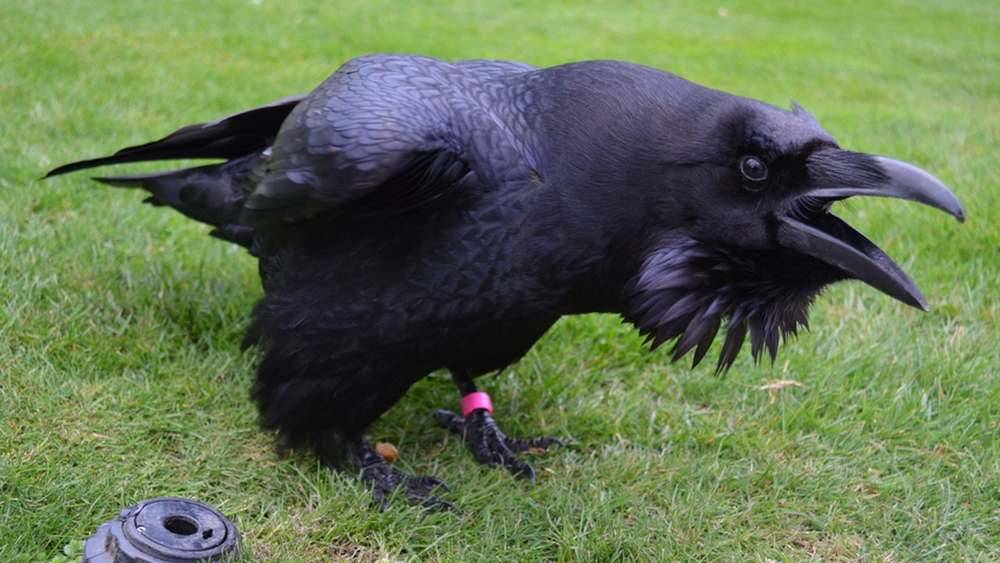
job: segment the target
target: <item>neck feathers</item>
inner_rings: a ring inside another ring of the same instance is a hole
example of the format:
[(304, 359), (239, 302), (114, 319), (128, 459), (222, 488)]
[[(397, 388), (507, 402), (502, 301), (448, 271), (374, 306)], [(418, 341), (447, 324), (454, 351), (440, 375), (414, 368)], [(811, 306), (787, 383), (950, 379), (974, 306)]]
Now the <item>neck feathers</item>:
[(726, 327), (726, 337), (718, 360), (717, 371), (725, 371), (733, 364), (749, 332), (753, 361), (758, 361), (765, 348), (774, 362), (781, 342), (796, 334), (800, 328), (808, 328), (808, 307), (826, 285), (844, 277), (835, 269), (815, 260), (777, 251), (752, 251), (707, 245), (690, 239), (682, 239), (665, 245), (648, 255), (638, 275), (631, 281), (627, 292), (628, 304), (626, 319), (636, 325), (652, 344), (653, 349), (670, 340), (677, 339), (672, 352), (674, 362), (694, 348), (693, 365), (697, 365), (704, 357), (724, 322)]

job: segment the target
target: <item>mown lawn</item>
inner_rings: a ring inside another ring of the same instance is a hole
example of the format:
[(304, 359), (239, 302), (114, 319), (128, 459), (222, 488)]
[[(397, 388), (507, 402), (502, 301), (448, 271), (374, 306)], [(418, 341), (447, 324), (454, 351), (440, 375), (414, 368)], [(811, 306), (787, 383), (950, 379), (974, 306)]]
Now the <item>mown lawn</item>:
[[(215, 504), (237, 520), (252, 556), (262, 560), (394, 559), (487, 560), (1000, 560), (1000, 185), (1000, 3), (985, 1), (792, 2), (526, 2), (316, 2), (305, 5), (273, 1), (29, 1), (0, 3), (0, 419), (0, 561), (43, 560), (81, 553), (80, 541), (129, 502), (166, 494), (193, 496)], [(42, 183), (38, 175), (57, 164), (155, 138), (179, 126), (311, 88), (350, 56), (383, 51), (412, 52), (451, 58), (513, 58), (541, 65), (591, 58), (627, 59), (675, 71), (698, 82), (786, 106), (792, 97), (815, 113), (844, 146), (915, 161), (953, 185), (971, 217), (964, 227), (932, 210), (896, 201), (860, 201), (840, 206), (841, 212), (895, 256), (920, 283), (934, 310), (922, 315), (860, 284), (845, 284), (825, 294), (813, 311), (812, 330), (786, 349), (775, 365), (755, 366), (744, 356), (726, 378), (668, 362), (667, 352), (647, 353), (635, 333), (610, 315), (565, 319), (515, 368), (485, 382), (510, 433), (571, 436), (572, 445), (533, 460), (541, 479), (533, 486), (475, 464), (460, 442), (436, 428), (428, 413), (457, 401), (446, 376), (428, 378), (384, 418), (374, 434), (399, 446), (404, 468), (437, 475), (451, 483), (460, 512), (429, 515), (398, 502), (387, 512), (372, 511), (366, 492), (349, 477), (332, 474), (306, 455), (278, 458), (248, 399), (254, 357), (237, 346), (251, 306), (260, 294), (254, 262), (240, 250), (206, 237), (206, 228), (140, 204), (140, 194), (98, 187), (79, 175)], [(758, 386), (776, 379), (795, 379), (804, 385), (767, 393)]]

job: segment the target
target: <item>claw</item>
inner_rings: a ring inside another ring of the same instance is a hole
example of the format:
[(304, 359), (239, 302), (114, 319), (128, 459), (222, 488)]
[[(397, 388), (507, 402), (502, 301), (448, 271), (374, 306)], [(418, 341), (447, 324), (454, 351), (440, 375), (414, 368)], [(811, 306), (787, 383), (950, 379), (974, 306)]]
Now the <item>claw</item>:
[(464, 426), (465, 422), (464, 418), (456, 413), (442, 409), (438, 409), (433, 412), (433, 416), (439, 425), (443, 428), (459, 434), (463, 433)]
[(534, 485), (537, 481), (537, 477), (535, 471), (531, 465), (513, 456), (512, 452), (509, 458), (500, 463), (509, 470), (515, 477), (526, 479), (530, 481)]
[(515, 438), (507, 437), (506, 444), (513, 451), (519, 453), (540, 453), (545, 451), (554, 446), (561, 446), (565, 445), (563, 441), (554, 437), (539, 437), (527, 439)]
[(444, 489), (445, 491), (449, 491), (452, 489), (445, 482), (431, 475), (420, 475), (416, 476), (411, 476), (407, 479), (416, 485), (431, 490), (438, 488)]

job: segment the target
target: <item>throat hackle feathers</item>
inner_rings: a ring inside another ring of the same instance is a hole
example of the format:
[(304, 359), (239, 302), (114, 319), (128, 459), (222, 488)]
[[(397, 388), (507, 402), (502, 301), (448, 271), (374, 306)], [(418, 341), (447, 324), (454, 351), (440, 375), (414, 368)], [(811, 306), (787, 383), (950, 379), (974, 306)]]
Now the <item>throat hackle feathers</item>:
[(831, 268), (782, 253), (765, 251), (756, 252), (738, 251), (685, 239), (669, 241), (648, 256), (627, 290), (629, 311), (624, 317), (636, 325), (654, 349), (668, 341), (677, 339), (671, 357), (675, 362), (694, 348), (693, 365), (697, 365), (704, 357), (724, 322), (726, 327), (726, 337), (718, 360), (717, 371), (725, 371), (733, 364), (749, 332), (753, 359), (758, 361), (765, 347), (773, 362), (781, 342), (796, 334), (800, 328), (808, 328), (808, 307), (823, 288), (840, 275)]

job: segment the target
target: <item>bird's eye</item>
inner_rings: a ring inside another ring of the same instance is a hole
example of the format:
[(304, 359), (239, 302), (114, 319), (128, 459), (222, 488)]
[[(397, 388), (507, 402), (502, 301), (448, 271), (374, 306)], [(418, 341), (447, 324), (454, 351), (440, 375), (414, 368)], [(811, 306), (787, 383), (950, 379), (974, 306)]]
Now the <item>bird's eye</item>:
[(768, 175), (767, 165), (759, 158), (754, 156), (744, 156), (740, 161), (740, 171), (744, 177), (752, 182), (759, 182), (765, 180)]

